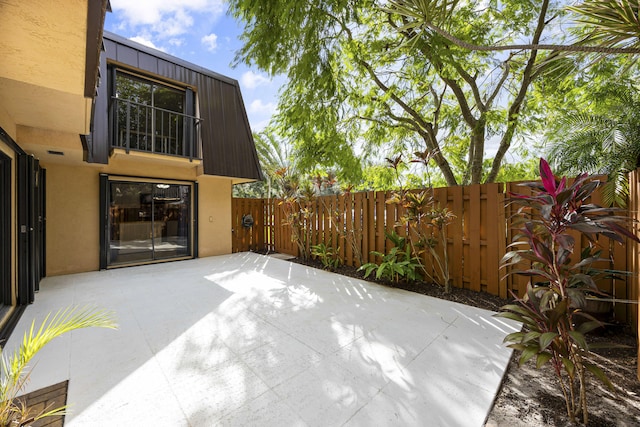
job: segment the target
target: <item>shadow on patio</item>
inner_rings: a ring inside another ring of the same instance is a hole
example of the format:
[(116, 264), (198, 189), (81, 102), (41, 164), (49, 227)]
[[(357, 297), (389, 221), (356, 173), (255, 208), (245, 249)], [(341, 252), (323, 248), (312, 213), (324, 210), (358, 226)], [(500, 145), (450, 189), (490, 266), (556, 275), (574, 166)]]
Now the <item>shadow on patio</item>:
[(49, 278), (43, 282), (35, 304), (29, 307), (6, 348), (11, 350), (32, 318), (71, 304), (93, 304), (116, 311), (121, 330), (82, 330), (55, 341), (43, 352), (34, 372), (29, 389), (37, 389), (69, 378), (69, 400), (72, 414), (67, 417), (67, 425), (394, 425), (482, 425), (511, 354), (501, 343), (504, 336), (516, 329), (514, 324), (492, 317), (490, 312), (370, 283), (255, 254), (243, 253), (179, 262)]

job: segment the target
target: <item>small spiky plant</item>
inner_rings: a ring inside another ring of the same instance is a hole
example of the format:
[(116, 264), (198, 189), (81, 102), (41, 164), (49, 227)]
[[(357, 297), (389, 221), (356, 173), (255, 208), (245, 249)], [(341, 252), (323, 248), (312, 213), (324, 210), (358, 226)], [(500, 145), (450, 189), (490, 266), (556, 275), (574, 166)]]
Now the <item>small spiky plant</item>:
[(63, 415), (66, 407), (53, 408), (49, 407), (40, 412), (32, 413), (17, 396), (24, 389), (31, 373), (28, 364), (39, 351), (53, 339), (73, 330), (91, 327), (100, 327), (113, 329), (117, 328), (113, 312), (92, 308), (69, 307), (60, 310), (52, 316), (48, 314), (38, 329), (35, 329), (35, 320), (33, 321), (29, 330), (25, 332), (21, 345), (8, 357), (0, 350), (0, 362), (2, 370), (0, 380), (0, 426), (21, 426), (45, 417)]

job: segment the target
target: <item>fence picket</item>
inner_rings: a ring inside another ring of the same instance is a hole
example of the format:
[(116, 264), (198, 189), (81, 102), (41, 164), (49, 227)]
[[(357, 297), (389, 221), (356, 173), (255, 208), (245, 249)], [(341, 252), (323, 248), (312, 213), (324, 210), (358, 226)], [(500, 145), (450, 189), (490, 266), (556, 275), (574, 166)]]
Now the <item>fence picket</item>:
[(450, 256), (450, 260), (452, 273), (452, 285), (460, 288), (464, 287), (463, 280), (463, 270), (458, 260), (463, 260), (464, 237), (463, 220), (463, 205), (464, 201), (463, 186), (449, 188), (449, 192), (452, 198), (450, 207), (455, 216), (449, 227), (449, 233), (452, 244), (452, 251)]
[(499, 266), (501, 257), (499, 253), (500, 248), (498, 244), (499, 234), (498, 229), (500, 225), (497, 219), (499, 219), (499, 211), (505, 209), (500, 209), (498, 204), (499, 200), (499, 184), (488, 184), (485, 186), (486, 192), (486, 198), (485, 202), (486, 208), (486, 216), (483, 221), (484, 225), (486, 245), (485, 246), (486, 262), (484, 270), (486, 274), (486, 291), (491, 294), (496, 295), (500, 295), (499, 284)]
[[(385, 248), (385, 227), (386, 205), (385, 207), (386, 194), (383, 192), (377, 192), (376, 195), (376, 235), (375, 246), (373, 250), (384, 253), (386, 249)], [(369, 262), (377, 262), (376, 257), (370, 254), (369, 255)]]

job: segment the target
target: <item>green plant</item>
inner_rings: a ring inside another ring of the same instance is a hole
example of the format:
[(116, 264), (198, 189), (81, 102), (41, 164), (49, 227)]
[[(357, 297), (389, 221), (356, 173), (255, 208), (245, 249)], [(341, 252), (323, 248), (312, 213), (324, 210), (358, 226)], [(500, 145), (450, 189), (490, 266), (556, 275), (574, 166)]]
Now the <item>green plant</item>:
[(29, 331), (25, 332), (21, 345), (8, 357), (1, 351), (1, 358), (2, 372), (0, 382), (0, 426), (21, 426), (44, 417), (62, 415), (67, 407), (51, 408), (45, 408), (39, 412), (33, 414), (17, 396), (19, 392), (23, 390), (30, 375), (28, 364), (41, 349), (53, 339), (73, 330), (91, 327), (117, 328), (113, 314), (102, 310), (82, 308), (67, 308), (45, 318), (39, 328), (35, 331), (35, 320), (31, 325)]
[(305, 260), (309, 259), (311, 254), (311, 223), (317, 214), (313, 206), (315, 199), (315, 194), (312, 187), (308, 182), (306, 185), (300, 186), (297, 180), (289, 176), (286, 167), (276, 172), (283, 190), (283, 199), (279, 204), (283, 212), (283, 216), (282, 225), (291, 227), (291, 239), (298, 247), (300, 256)]
[[(595, 103), (600, 109), (596, 112), (566, 112), (548, 132), (551, 145), (549, 153), (553, 166), (564, 173), (572, 173), (580, 171), (607, 174), (608, 179), (603, 189), (603, 202), (608, 205), (625, 206), (629, 193), (628, 173), (640, 166), (640, 94), (632, 87), (614, 85), (605, 93), (594, 94)], [(585, 106), (593, 104), (585, 102)]]
[[(451, 284), (448, 254), (447, 249), (447, 227), (455, 219), (455, 215), (447, 208), (443, 208), (436, 204), (429, 178), (429, 185), (428, 189), (416, 192), (407, 191), (403, 189), (394, 193), (392, 197), (385, 202), (389, 204), (395, 204), (403, 207), (403, 212), (398, 219), (396, 226), (402, 227), (408, 230), (409, 241), (413, 255), (420, 264), (421, 270), (429, 279), (444, 286), (446, 294), (451, 291)], [(410, 162), (422, 164), (428, 170), (429, 163), (433, 156), (433, 152), (427, 151), (414, 153), (415, 158)], [(422, 265), (422, 255), (426, 252), (431, 259), (434, 268), (432, 274)], [(390, 166), (396, 171), (396, 175), (399, 177), (398, 168), (402, 161), (400, 156), (394, 159), (386, 159)]]
[(311, 246), (311, 254), (319, 259), (323, 265), (324, 268), (332, 271), (338, 268), (342, 262), (342, 261), (338, 253), (339, 253), (340, 248), (334, 249), (330, 246), (328, 246), (324, 243), (319, 243), (321, 244)]
[[(569, 231), (576, 231), (587, 237), (594, 247), (599, 234), (621, 243), (628, 237), (638, 242), (637, 237), (624, 227), (629, 218), (616, 214), (617, 210), (591, 204), (586, 201), (601, 182), (581, 173), (570, 186), (566, 178), (558, 179), (554, 176), (547, 162), (541, 158), (540, 163), (541, 183), (522, 184), (532, 188), (534, 194), (530, 196), (512, 194), (512, 202), (523, 205), (519, 212), (522, 217), (522, 227), (510, 248), (525, 247), (510, 251), (503, 259), (503, 266), (515, 267), (513, 273), (529, 276), (541, 285), (535, 287), (529, 286), (525, 296), (517, 297), (515, 303), (504, 306), (498, 316), (513, 319), (523, 323), (524, 330), (507, 335), (505, 341), (510, 347), (522, 352), (518, 361), (520, 365), (535, 357), (537, 368), (551, 362), (565, 401), (567, 413), (573, 423), (581, 413), (584, 424), (588, 422), (586, 373), (588, 370), (608, 386), (613, 387), (603, 372), (595, 365), (588, 362), (585, 357), (590, 350), (584, 336), (602, 323), (583, 311), (589, 293), (600, 293), (594, 280), (596, 269), (594, 263), (601, 261), (595, 248), (583, 254), (575, 263), (572, 258), (575, 241)], [(517, 265), (524, 260), (530, 262), (532, 267), (519, 271)]]
[(366, 279), (375, 269), (376, 273), (376, 279), (385, 279), (397, 283), (403, 278), (410, 280), (419, 280), (421, 276), (418, 270), (422, 268), (420, 260), (412, 255), (411, 247), (407, 244), (407, 240), (393, 231), (389, 233), (385, 233), (386, 236), (395, 246), (386, 254), (376, 251), (371, 251), (371, 254), (381, 258), (381, 264), (371, 263), (366, 263), (357, 270), (366, 272), (364, 276)]
[[(345, 217), (340, 211), (334, 210), (332, 211), (327, 205), (325, 197), (320, 199), (320, 201), (323, 206), (324, 214), (330, 217), (335, 230), (339, 233), (340, 237), (345, 241), (346, 247), (350, 248), (352, 253), (353, 259), (358, 267), (364, 263), (361, 247), (363, 236), (363, 231), (362, 227), (348, 226), (346, 222)], [(343, 193), (346, 200), (351, 200), (352, 196), (351, 191), (351, 185), (350, 187), (345, 188)], [(351, 210), (347, 208), (343, 214), (351, 215)]]

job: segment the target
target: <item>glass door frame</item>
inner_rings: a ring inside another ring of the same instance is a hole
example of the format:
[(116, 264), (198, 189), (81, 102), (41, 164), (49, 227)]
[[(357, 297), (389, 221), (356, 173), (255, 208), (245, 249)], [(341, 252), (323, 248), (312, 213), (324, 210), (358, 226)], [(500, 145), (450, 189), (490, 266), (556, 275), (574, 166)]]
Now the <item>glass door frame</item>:
[[(100, 269), (125, 267), (129, 266), (164, 262), (187, 259), (197, 258), (198, 254), (198, 223), (197, 219), (198, 213), (198, 185), (197, 181), (192, 181), (169, 179), (164, 179), (118, 175), (100, 174)], [(139, 262), (110, 264), (109, 261), (111, 221), (110, 220), (110, 184), (115, 182), (149, 184), (154, 185), (163, 184), (186, 185), (190, 187), (190, 204), (189, 209), (191, 214), (187, 221), (190, 221), (189, 226), (188, 245), (189, 255), (155, 259)]]
[(12, 159), (7, 155), (0, 151), (0, 237), (0, 303), (5, 306), (12, 306), (14, 303), (12, 289), (12, 274), (13, 270), (12, 259), (12, 246), (13, 242), (12, 233), (12, 221), (11, 214), (13, 205), (12, 200), (14, 193), (12, 190)]

